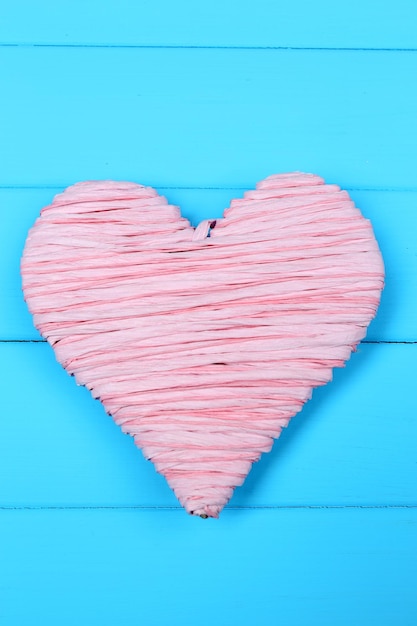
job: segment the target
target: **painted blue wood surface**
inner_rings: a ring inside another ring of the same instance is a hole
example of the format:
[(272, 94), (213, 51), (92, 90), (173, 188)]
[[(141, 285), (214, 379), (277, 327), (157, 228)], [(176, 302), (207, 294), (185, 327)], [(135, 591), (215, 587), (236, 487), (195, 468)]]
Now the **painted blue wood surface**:
[[(412, 0), (382, 3), (371, 0), (296, 2), (213, 0), (209, 3), (77, 0), (60, 2), (19, 0), (0, 8), (0, 211), (2, 231), (0, 250), (0, 356), (2, 403), (0, 450), (0, 623), (8, 626), (137, 625), (157, 626), (285, 624), (289, 626), (336, 625), (414, 626), (417, 621), (417, 402), (414, 388), (417, 363), (417, 171), (415, 165), (417, 138), (417, 4)], [(371, 219), (386, 262), (387, 280), (379, 313), (359, 351), (328, 387), (320, 389), (267, 456), (257, 464), (218, 522), (187, 517), (162, 479), (84, 389), (75, 387), (33, 328), (20, 293), (19, 260), (26, 233), (41, 209), (60, 189), (79, 180), (109, 177), (155, 185), (196, 224), (200, 219), (219, 216), (230, 200), (268, 174), (295, 169), (313, 171), (348, 189), (365, 216)]]
[[(416, 311), (411, 305), (417, 291), (417, 259), (415, 242), (417, 229), (417, 192), (359, 191), (355, 189), (348, 191), (365, 216), (370, 219), (383, 254), (386, 266), (386, 284), (377, 318), (371, 323), (366, 340), (377, 341), (417, 341)], [(0, 204), (4, 231), (8, 236), (0, 250), (0, 288), (5, 305), (0, 310), (0, 337), (4, 339), (40, 339), (39, 335), (33, 325), (32, 319), (22, 298), (20, 274), (20, 258), (27, 232), (39, 214), (41, 208), (51, 202), (54, 195), (63, 189), (57, 188), (31, 189), (0, 189)], [(159, 192), (167, 196), (170, 202), (181, 206), (182, 212), (195, 225), (202, 219), (220, 217), (232, 198), (242, 196), (244, 189), (166, 189), (159, 187)], [(139, 178), (138, 182), (147, 182)]]
[(101, 510), (5, 511), (0, 515), (0, 531), (3, 541), (4, 598), (0, 610), (4, 624), (58, 624), (65, 626), (80, 624), (114, 625), (179, 626), (197, 623), (201, 626), (231, 626), (262, 624), (284, 624), (289, 626), (386, 625), (415, 626), (417, 560), (416, 509), (312, 509), (257, 511), (226, 511), (221, 520), (204, 522), (185, 516), (181, 511), (143, 512), (120, 510)]
[(417, 171), (415, 165), (417, 89), (417, 52), (292, 50), (69, 48), (0, 47), (0, 91), (8, 96), (3, 98), (0, 128), (4, 148), (0, 165), (1, 185), (61, 185), (87, 178), (139, 179), (156, 186), (250, 186), (272, 172), (300, 170), (320, 173), (328, 182), (350, 187), (381, 188), (417, 188)]
[(103, 45), (198, 46), (323, 47), (346, 48), (417, 48), (417, 37), (415, 25), (417, 20), (417, 6), (414, 0), (399, 0), (388, 2), (377, 0), (352, 0), (340, 4), (331, 0), (280, 2), (273, 0), (214, 0), (196, 5), (192, 0), (181, 0), (176, 2), (123, 0), (116, 2), (103, 2), (99, 0), (61, 0), (55, 3), (48, 0), (8, 2), (1, 10), (0, 41), (15, 44)]
[[(361, 345), (344, 369), (335, 371), (332, 385), (315, 390), (313, 398), (299, 415), (295, 417), (274, 447), (272, 452), (255, 465), (244, 486), (237, 490), (230, 504), (235, 507), (277, 506), (414, 505), (417, 481), (415, 398), (411, 391), (415, 380), (416, 352), (413, 346), (397, 344)], [(123, 434), (85, 388), (77, 388), (73, 379), (56, 363), (49, 344), (0, 344), (0, 361), (7, 365), (3, 375), (5, 420), (0, 441), (0, 457), (7, 471), (8, 479), (0, 483), (0, 502), (8, 506), (126, 506), (155, 507), (178, 506), (178, 502), (162, 478), (135, 447), (131, 438)]]

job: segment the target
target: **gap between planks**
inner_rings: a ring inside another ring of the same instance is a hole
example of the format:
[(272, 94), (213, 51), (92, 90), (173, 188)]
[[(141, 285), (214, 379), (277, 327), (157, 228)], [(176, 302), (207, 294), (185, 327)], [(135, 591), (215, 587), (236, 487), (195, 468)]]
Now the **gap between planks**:
[[(324, 510), (346, 509), (351, 510), (389, 509), (417, 509), (417, 504), (410, 504), (406, 505), (397, 504), (393, 505), (283, 505), (271, 506), (267, 505), (251, 506), (227, 506), (224, 510), (234, 510), (238, 511), (251, 510), (313, 510), (317, 509)], [(113, 510), (174, 511), (178, 511), (185, 512), (182, 506), (144, 506), (140, 505), (112, 506), (101, 505), (91, 506), (52, 506), (41, 506), (19, 505), (17, 506), (0, 506), (0, 511), (35, 510), (43, 510), (47, 511), (52, 510)]]
[[(163, 186), (153, 183), (149, 183), (147, 186), (153, 187), (161, 191), (170, 190), (221, 191), (246, 191), (251, 188), (248, 186)], [(407, 193), (417, 193), (417, 187), (349, 187), (341, 186), (342, 189), (348, 191), (373, 192), (384, 192)], [(14, 185), (0, 184), (0, 190), (14, 190), (18, 191), (23, 190), (29, 190), (52, 189), (50, 190), (64, 189), (72, 184), (70, 182), (65, 184), (54, 184), (32, 185)]]
[(413, 53), (417, 52), (417, 48), (409, 47), (402, 48), (398, 47), (327, 47), (314, 46), (312, 47), (298, 46), (263, 46), (241, 45), (180, 45), (170, 44), (166, 45), (158, 44), (111, 44), (101, 43), (91, 44), (63, 43), (7, 42), (0, 42), (0, 47), (5, 48), (50, 48), (83, 49), (134, 49), (157, 50), (164, 49), (171, 50), (175, 49), (184, 50), (229, 50), (233, 51), (237, 50), (270, 51), (282, 51), (335, 52), (378, 52)]
[[(396, 345), (413, 345), (417, 344), (417, 340), (415, 341), (405, 341), (383, 340), (363, 340), (360, 344), (369, 344), (373, 345), (378, 344), (389, 345), (393, 344)], [(3, 343), (47, 343), (46, 339), (0, 339), (0, 344)]]

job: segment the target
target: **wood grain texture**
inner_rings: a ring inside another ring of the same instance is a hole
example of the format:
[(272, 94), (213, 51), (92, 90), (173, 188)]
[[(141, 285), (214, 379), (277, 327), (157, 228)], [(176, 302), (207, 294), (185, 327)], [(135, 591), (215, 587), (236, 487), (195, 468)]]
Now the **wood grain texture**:
[(0, 444), (0, 622), (8, 626), (181, 625), (251, 626), (255, 624), (413, 626), (417, 622), (416, 519), (416, 343), (364, 344), (329, 386), (318, 391), (267, 456), (256, 465), (220, 520), (213, 522), (186, 517), (165, 483), (98, 405), (60, 369), (47, 345), (25, 342), (38, 339), (20, 295), (19, 260), (27, 230), (52, 195), (78, 180), (110, 178), (148, 183), (169, 197), (193, 223), (219, 215), (230, 200), (268, 174), (296, 169), (315, 172), (346, 188), (365, 215), (371, 219), (386, 262), (387, 282), (378, 316), (369, 329), (368, 341), (413, 342), (417, 340), (416, 148), (417, 72), (416, 3), (412, 0), (382, 3), (372, 0), (297, 2), (214, 0), (210, 3), (168, 2), (18, 0), (1, 8), (0, 20), (0, 206), (3, 236), (0, 247), (0, 340), (0, 367), (3, 404)]

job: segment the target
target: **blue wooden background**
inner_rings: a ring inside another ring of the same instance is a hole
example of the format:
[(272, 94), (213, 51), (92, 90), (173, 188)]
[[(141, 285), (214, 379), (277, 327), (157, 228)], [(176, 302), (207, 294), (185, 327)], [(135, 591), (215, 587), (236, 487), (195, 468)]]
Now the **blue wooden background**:
[[(417, 5), (415, 0), (279, 1), (211, 0), (207, 2), (148, 0), (89, 1), (15, 0), (0, 8), (0, 202), (1, 220), (0, 273), (1, 432), (0, 441), (0, 623), (6, 626), (58, 625), (237, 626), (280, 624), (287, 626), (409, 626), (417, 624), (417, 322), (416, 318), (417, 268)], [(360, 349), (329, 386), (320, 389), (271, 451), (254, 468), (218, 521), (187, 517), (165, 483), (92, 398), (58, 367), (52, 352), (35, 331), (20, 294), (19, 261), (26, 234), (44, 204), (65, 187), (79, 180), (113, 178), (155, 185), (193, 221), (219, 216), (230, 200), (269, 174), (296, 169), (314, 172), (346, 188), (373, 225), (386, 262), (387, 278), (380, 311)]]

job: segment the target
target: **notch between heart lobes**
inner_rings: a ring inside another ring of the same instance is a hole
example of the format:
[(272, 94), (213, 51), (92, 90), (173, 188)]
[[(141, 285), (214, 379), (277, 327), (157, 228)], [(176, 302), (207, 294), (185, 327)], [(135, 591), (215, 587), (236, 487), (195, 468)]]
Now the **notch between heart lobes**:
[(384, 277), (383, 261), (369, 221), (363, 217), (346, 192), (315, 175), (296, 172), (268, 177), (240, 199), (233, 200), (221, 219), (202, 221), (195, 230), (176, 208), (150, 187), (114, 181), (90, 181), (71, 186), (46, 206), (27, 237), (21, 265), (24, 295), (37, 328), (53, 347), (58, 360), (80, 385), (84, 384), (164, 476), (189, 514), (216, 518), (262, 453), (269, 451), (282, 430), (310, 397), (313, 389), (330, 381), (333, 367), (341, 367), (364, 336), (378, 308)]

